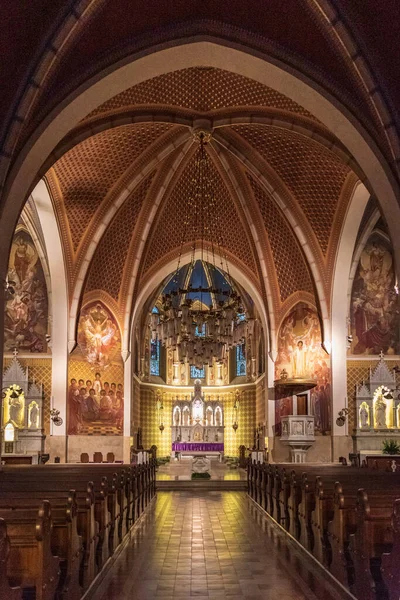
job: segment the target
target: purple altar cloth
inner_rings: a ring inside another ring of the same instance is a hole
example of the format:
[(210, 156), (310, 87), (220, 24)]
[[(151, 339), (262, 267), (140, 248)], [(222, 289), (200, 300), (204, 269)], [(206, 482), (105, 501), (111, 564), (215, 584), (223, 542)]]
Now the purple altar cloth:
[(211, 451), (218, 452), (224, 452), (224, 443), (193, 443), (189, 442), (187, 443), (172, 443), (172, 450), (180, 452), (184, 451), (203, 452)]

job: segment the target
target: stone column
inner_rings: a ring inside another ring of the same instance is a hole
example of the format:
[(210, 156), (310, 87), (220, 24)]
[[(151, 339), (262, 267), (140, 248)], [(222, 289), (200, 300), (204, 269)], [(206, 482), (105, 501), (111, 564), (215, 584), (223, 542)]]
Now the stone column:
[(348, 431), (348, 418), (342, 428), (335, 423), (340, 410), (347, 407), (347, 376), (346, 345), (348, 332), (347, 327), (347, 317), (349, 312), (348, 293), (349, 278), (357, 233), (369, 196), (368, 192), (364, 185), (360, 183), (355, 190), (349, 206), (339, 243), (333, 282), (331, 325), (331, 338), (332, 342), (331, 353), (332, 397), (331, 403), (332, 433), (332, 453), (331, 460), (336, 462), (340, 456), (348, 457), (348, 453), (352, 450), (351, 432)]
[(37, 210), (43, 233), (47, 252), (51, 284), (51, 290), (48, 290), (52, 319), (51, 341), (52, 363), (52, 388), (51, 393), (52, 407), (60, 411), (60, 416), (63, 420), (63, 425), (56, 427), (51, 424), (51, 434), (46, 444), (50, 455), (50, 462), (54, 460), (55, 456), (59, 456), (62, 462), (67, 462), (67, 427), (68, 351), (68, 306), (67, 283), (62, 246), (57, 223), (49, 193), (42, 179), (31, 193)]
[(132, 441), (132, 423), (131, 419), (132, 411), (132, 403), (138, 401), (138, 399), (132, 397), (132, 376), (133, 378), (132, 369), (132, 357), (131, 353), (128, 353), (123, 357), (124, 361), (124, 413), (123, 436), (123, 458), (124, 462), (129, 463), (130, 461), (130, 448)]

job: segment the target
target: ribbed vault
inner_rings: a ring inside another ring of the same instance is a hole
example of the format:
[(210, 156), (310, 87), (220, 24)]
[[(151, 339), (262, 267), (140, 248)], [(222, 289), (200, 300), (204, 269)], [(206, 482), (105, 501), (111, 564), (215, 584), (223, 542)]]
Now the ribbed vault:
[[(80, 299), (104, 294), (119, 307), (119, 314), (129, 315), (142, 284), (177, 257), (181, 243), (186, 253), (192, 241), (196, 214), (190, 205), (198, 147), (193, 136), (193, 128), (215, 128), (207, 150), (210, 163), (210, 173), (224, 249), (230, 260), (256, 287), (278, 320), (283, 311), (300, 299), (329, 307), (330, 283), (328, 275), (351, 190), (360, 171), (332, 134), (304, 108), (276, 91), (242, 76), (215, 68), (195, 67), (165, 74), (127, 89), (93, 111), (58, 145), (59, 158), (46, 174), (53, 195), (69, 262), (71, 296), (78, 307)], [(218, 245), (207, 227), (204, 232), (206, 261)]]

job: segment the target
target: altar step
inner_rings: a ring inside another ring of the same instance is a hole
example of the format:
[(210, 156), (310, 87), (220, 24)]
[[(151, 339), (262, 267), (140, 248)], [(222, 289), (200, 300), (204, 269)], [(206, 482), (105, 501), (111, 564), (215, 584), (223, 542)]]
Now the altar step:
[(221, 491), (219, 490), (228, 491), (247, 491), (247, 482), (245, 479), (241, 480), (219, 480), (217, 479), (203, 480), (177, 479), (165, 480), (156, 480), (156, 490), (161, 491), (197, 490), (210, 491), (208, 490)]

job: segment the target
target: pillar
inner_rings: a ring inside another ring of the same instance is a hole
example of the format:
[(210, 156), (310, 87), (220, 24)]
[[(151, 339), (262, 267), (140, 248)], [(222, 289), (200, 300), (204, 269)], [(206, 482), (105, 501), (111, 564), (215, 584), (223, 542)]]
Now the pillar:
[(50, 456), (50, 461), (53, 461), (55, 456), (59, 456), (62, 462), (67, 462), (67, 414), (66, 405), (68, 384), (67, 380), (68, 372), (68, 305), (67, 284), (61, 240), (51, 199), (45, 183), (42, 179), (31, 193), (33, 197), (43, 232), (47, 253), (51, 284), (51, 290), (48, 291), (52, 317), (51, 342), (52, 362), (52, 388), (51, 392), (52, 408), (59, 410), (63, 423), (60, 427), (51, 424), (51, 432), (47, 446)]

